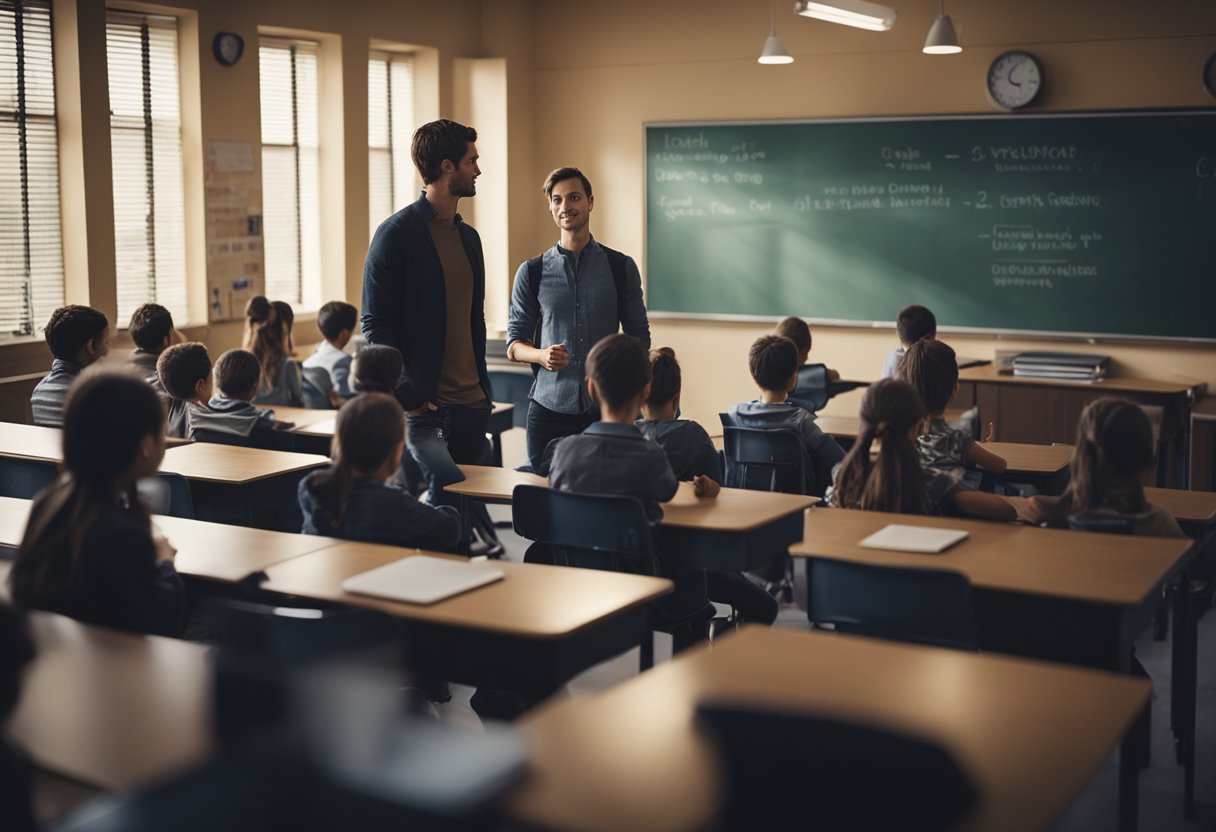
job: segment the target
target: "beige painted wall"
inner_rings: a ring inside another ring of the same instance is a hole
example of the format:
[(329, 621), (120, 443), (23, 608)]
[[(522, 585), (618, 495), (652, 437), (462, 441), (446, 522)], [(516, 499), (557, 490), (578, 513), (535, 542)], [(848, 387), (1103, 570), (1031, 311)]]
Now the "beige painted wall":
[[(596, 188), (594, 232), (607, 243), (633, 254), (644, 269), (643, 123), (651, 121), (758, 119), (993, 112), (983, 88), (989, 62), (1006, 48), (1028, 48), (1043, 60), (1047, 81), (1039, 110), (1212, 106), (1199, 81), (1204, 61), (1216, 48), (1216, 4), (1191, 0), (1164, 0), (1150, 4), (1128, 0), (1021, 0), (1017, 4), (958, 0), (948, 2), (966, 49), (956, 56), (925, 56), (919, 51), (937, 8), (936, 0), (896, 2), (900, 20), (890, 33), (872, 33), (799, 18), (785, 11), (790, 4), (778, 3), (778, 31), (797, 61), (791, 66), (761, 66), (754, 62), (767, 32), (770, 5), (762, 0), (620, 0), (610, 4), (535, 2), (535, 182), (558, 163), (583, 166)], [(708, 425), (717, 425), (716, 412), (753, 394), (746, 367), (746, 347), (769, 326), (685, 321), (653, 321), (655, 343), (675, 347), (684, 369), (684, 413)], [(1216, 385), (1216, 352), (1212, 349), (1103, 343), (1099, 349), (1114, 356), (1117, 374), (1158, 377), (1190, 376)], [(813, 356), (849, 376), (872, 377), (895, 342), (893, 331), (818, 327)], [(1019, 349), (1058, 347), (1036, 340), (952, 336), (948, 338), (961, 354), (989, 357), (995, 347)], [(511, 250), (514, 263), (553, 243), (552, 225), (538, 206), (531, 248)], [(856, 408), (856, 395), (828, 406), (835, 411)]]

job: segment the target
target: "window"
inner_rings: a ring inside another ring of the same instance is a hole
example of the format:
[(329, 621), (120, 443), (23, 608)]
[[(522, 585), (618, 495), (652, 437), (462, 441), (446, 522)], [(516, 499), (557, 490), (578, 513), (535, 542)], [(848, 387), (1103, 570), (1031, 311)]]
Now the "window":
[(33, 336), (55, 308), (64, 304), (64, 275), (61, 238), (57, 145), (51, 29), (50, 0), (0, 0), (0, 331)]
[(321, 254), (320, 247), (317, 77), (318, 43), (301, 41), (282, 41), (263, 39), (259, 51), (262, 139), (263, 223), (266, 285), (265, 290), (270, 299), (319, 307)]
[(185, 254), (183, 174), (176, 18), (140, 15), (108, 10), (106, 28), (107, 66), (109, 87), (116, 261), (118, 326), (124, 326), (137, 306), (154, 301), (168, 308), (180, 324), (188, 319)]
[(413, 188), (415, 179), (410, 150), (414, 121), (414, 60), (412, 55), (373, 52), (369, 58), (368, 101), (369, 125), (369, 208), (370, 230), (372, 235), (383, 220), (414, 200)]

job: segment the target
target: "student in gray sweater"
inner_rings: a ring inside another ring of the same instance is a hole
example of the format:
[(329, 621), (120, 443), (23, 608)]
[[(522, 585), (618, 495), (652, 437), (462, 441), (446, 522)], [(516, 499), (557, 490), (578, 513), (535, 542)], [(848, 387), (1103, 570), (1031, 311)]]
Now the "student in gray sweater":
[(197, 439), (200, 431), (211, 431), (249, 438), (255, 431), (292, 428), (294, 423), (275, 420), (274, 411), (256, 407), (252, 402), (257, 393), (261, 376), (261, 368), (256, 357), (251, 352), (241, 349), (231, 349), (222, 354), (216, 362), (214, 370), (217, 392), (210, 398), (208, 410), (192, 409), (189, 416), (189, 438)]
[(32, 414), (34, 423), (41, 426), (60, 427), (63, 421), (64, 404), (70, 387), (84, 368), (96, 362), (108, 353), (109, 330), (106, 315), (88, 306), (70, 305), (54, 310), (44, 330), (45, 338), (54, 358), (50, 373), (37, 383), (31, 395)]
[(192, 411), (208, 411), (207, 404), (213, 392), (212, 365), (205, 345), (197, 341), (170, 346), (162, 352), (157, 361), (157, 373), (160, 387), (164, 390), (162, 397), (166, 406), (166, 435), (175, 438), (190, 438), (189, 418)]

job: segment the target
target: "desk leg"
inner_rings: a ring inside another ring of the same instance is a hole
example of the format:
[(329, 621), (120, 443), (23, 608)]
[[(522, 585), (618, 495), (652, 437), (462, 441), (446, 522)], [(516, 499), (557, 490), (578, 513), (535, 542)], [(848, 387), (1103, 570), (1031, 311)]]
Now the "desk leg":
[(639, 656), (639, 672), (644, 672), (652, 668), (654, 664), (654, 645), (653, 612), (652, 607), (643, 617), (641, 638), (639, 644), (640, 651)]
[(1184, 817), (1192, 818), (1194, 809), (1194, 771), (1197, 682), (1197, 623), (1192, 606), (1189, 590), (1189, 575), (1185, 570), (1180, 576), (1175, 594), (1174, 615), (1174, 638), (1171, 673), (1172, 677), (1171, 722), (1175, 738), (1177, 762), (1184, 766)]
[(1139, 762), (1132, 748), (1134, 744), (1131, 734), (1134, 730), (1134, 726), (1120, 743), (1119, 758), (1119, 816), (1118, 829), (1122, 832), (1136, 832), (1138, 821), (1138, 778)]

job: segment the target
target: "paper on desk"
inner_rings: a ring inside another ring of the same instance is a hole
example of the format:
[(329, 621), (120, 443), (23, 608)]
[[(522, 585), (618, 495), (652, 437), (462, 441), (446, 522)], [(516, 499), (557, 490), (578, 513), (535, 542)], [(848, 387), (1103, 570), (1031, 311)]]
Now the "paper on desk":
[(890, 524), (861, 541), (859, 545), (866, 548), (925, 553), (940, 553), (957, 543), (967, 538), (969, 533), (963, 530)]

